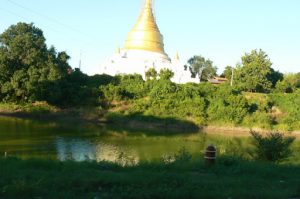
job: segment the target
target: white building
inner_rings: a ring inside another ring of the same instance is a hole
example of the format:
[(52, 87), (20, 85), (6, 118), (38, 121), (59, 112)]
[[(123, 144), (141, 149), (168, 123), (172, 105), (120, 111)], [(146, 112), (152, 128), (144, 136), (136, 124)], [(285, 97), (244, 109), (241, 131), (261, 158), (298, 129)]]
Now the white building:
[(188, 70), (184, 70), (184, 67), (180, 60), (178, 54), (172, 61), (169, 57), (167, 53), (165, 53), (164, 48), (163, 37), (159, 30), (154, 17), (152, 7), (152, 0), (146, 0), (141, 13), (135, 25), (128, 35), (127, 39), (126, 39), (124, 48), (118, 49), (112, 57), (105, 63), (101, 67), (100, 72), (104, 74), (112, 75), (113, 76), (119, 74), (139, 74), (145, 77), (145, 72), (151, 68), (155, 68), (157, 72), (164, 68), (170, 69), (174, 72), (174, 76), (171, 80), (177, 83), (183, 83), (192, 82), (199, 83), (199, 78), (191, 78), (191, 74)]

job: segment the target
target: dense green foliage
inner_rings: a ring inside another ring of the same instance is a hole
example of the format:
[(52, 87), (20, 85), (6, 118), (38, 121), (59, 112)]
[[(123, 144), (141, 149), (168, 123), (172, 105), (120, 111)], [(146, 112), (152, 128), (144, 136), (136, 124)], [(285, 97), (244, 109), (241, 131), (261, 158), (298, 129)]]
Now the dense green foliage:
[(300, 113), (299, 90), (289, 94), (279, 93), (266, 94), (252, 93), (243, 93), (227, 84), (218, 86), (214, 86), (208, 83), (194, 84), (176, 84), (168, 80), (160, 79), (154, 79), (145, 81), (138, 75), (125, 75), (123, 76), (118, 76), (109, 84), (101, 87), (102, 98), (100, 98), (101, 104), (108, 105), (106, 108), (124, 115), (137, 115), (152, 116), (164, 118), (168, 118), (172, 117), (177, 119), (188, 120), (201, 125), (211, 124), (232, 125), (240, 125), (250, 127), (257, 127), (269, 129), (274, 128), (285, 130), (289, 130), (300, 129)]
[[(192, 121), (196, 124), (218, 124), (241, 125), (253, 127), (271, 128), (275, 127), (286, 130), (300, 129), (299, 100), (300, 74), (288, 74), (284, 76), (272, 68), (272, 64), (266, 53), (261, 50), (254, 50), (250, 53), (245, 54), (242, 58), (242, 62), (234, 71), (233, 88), (226, 84), (216, 87), (204, 82), (200, 84), (176, 84), (170, 81), (174, 75), (172, 71), (165, 69), (158, 71), (151, 69), (145, 73), (146, 81), (144, 81), (141, 75), (126, 75), (113, 77), (106, 75), (87, 76), (78, 69), (71, 69), (68, 63), (69, 57), (66, 52), (56, 52), (55, 48), (46, 46), (43, 32), (32, 24), (18, 23), (17, 25), (13, 25), (0, 35), (0, 101), (7, 103), (34, 103), (38, 101), (44, 101), (51, 105), (62, 107), (98, 106), (106, 110), (118, 112), (127, 115), (135, 114), (165, 118), (165, 117)], [(190, 59), (185, 67), (194, 76), (198, 75), (205, 82), (216, 75), (216, 68), (211, 60), (199, 56), (195, 56)], [(227, 67), (222, 75), (231, 79), (232, 72), (231, 67)], [(272, 93), (268, 95), (256, 94), (252, 92)], [(254, 94), (245, 93), (249, 91)]]
[(170, 79), (174, 76), (174, 72), (169, 69), (163, 68), (165, 69), (161, 69), (159, 73), (159, 76), (160, 80), (172, 80)]
[(268, 133), (265, 137), (257, 132), (251, 130), (250, 134), (252, 135), (253, 141), (254, 144), (256, 148), (255, 155), (257, 159), (265, 161), (278, 162), (280, 162), (288, 158), (292, 155), (292, 152), (290, 148), (291, 144), (295, 141), (295, 137), (285, 137), (283, 133), (277, 132), (272, 132)]
[(226, 85), (222, 86), (220, 86), (217, 90), (217, 92), (213, 93), (211, 97), (210, 98), (210, 103), (208, 107), (208, 112), (209, 118), (211, 122), (218, 121), (222, 121), (226, 123), (229, 123), (238, 124), (242, 122), (247, 113), (249, 113), (249, 106), (247, 101), (245, 97), (239, 92)]
[(238, 88), (244, 91), (253, 92), (269, 92), (275, 87), (277, 82), (283, 78), (283, 75), (272, 68), (272, 64), (268, 56), (265, 52), (261, 50), (257, 51), (258, 50), (254, 50), (249, 54), (245, 54), (242, 58), (242, 64), (238, 66), (235, 72), (235, 83)]
[(297, 88), (300, 88), (300, 73), (294, 73), (296, 74), (291, 73), (284, 75), (284, 76), (283, 80), (279, 81), (276, 85), (276, 90), (277, 92), (290, 93), (295, 92)]
[(145, 76), (147, 81), (152, 80), (156, 80), (158, 75), (157, 71), (153, 68), (150, 68), (147, 72), (146, 70)]
[(200, 124), (205, 124), (210, 121), (237, 124), (241, 123), (243, 119), (249, 111), (249, 106), (244, 96), (239, 92), (226, 85), (220, 87), (216, 87), (208, 83), (197, 85), (199, 84), (191, 84), (179, 85), (163, 78), (144, 82), (140, 76), (125, 75), (116, 78), (120, 80), (106, 86), (102, 86), (101, 90), (104, 97), (104, 101), (109, 102), (106, 104), (112, 104), (114, 100), (130, 100), (130, 106), (123, 110), (127, 114), (140, 114), (157, 116), (162, 117), (173, 117), (181, 119), (188, 119)]
[(270, 96), (272, 99), (274, 103), (274, 107), (279, 109), (282, 113), (281, 115), (279, 112), (278, 123), (284, 125), (285, 129), (287, 130), (300, 129), (300, 90), (297, 90), (293, 93), (285, 94), (279, 93), (275, 93)]
[(54, 47), (47, 48), (43, 32), (32, 24), (18, 23), (17, 25), (13, 25), (0, 35), (0, 100), (7, 102), (25, 102), (46, 101), (54, 105), (67, 106), (72, 106), (84, 103), (91, 103), (88, 99), (95, 93), (90, 88), (86, 88), (88, 80), (88, 76), (84, 74), (77, 69), (73, 71), (68, 63), (69, 56), (64, 52), (56, 52)]
[(232, 76), (234, 71), (233, 72), (234, 68), (231, 66), (226, 66), (222, 74), (221, 73), (221, 77), (228, 78), (226, 79), (231, 80)]
[(20, 23), (12, 26), (0, 35), (0, 40), (1, 44), (0, 51), (0, 74), (1, 96), (4, 101), (32, 101), (39, 100), (44, 95), (46, 84), (51, 84), (51, 82), (59, 81), (67, 76), (68, 69), (70, 69), (69, 65), (67, 64), (68, 56), (65, 52), (57, 53), (54, 48), (47, 49), (42, 31), (31, 24)]

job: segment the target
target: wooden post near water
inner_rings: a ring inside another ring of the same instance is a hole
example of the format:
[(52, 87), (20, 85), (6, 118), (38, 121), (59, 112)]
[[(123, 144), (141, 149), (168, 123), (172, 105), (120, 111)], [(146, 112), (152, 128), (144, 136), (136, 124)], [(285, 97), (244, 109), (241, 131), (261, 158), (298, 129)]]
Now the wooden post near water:
[(205, 155), (205, 163), (207, 166), (211, 166), (215, 164), (216, 156), (216, 147), (212, 145), (210, 145), (206, 148)]

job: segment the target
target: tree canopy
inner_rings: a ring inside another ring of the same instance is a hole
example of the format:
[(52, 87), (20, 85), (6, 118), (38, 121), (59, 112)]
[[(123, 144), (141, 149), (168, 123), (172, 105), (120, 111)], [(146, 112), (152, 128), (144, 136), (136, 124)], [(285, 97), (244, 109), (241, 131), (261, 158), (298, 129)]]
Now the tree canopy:
[(297, 88), (300, 88), (300, 73), (288, 73), (290, 74), (285, 74), (283, 79), (282, 80), (277, 82), (276, 86), (276, 90), (280, 92), (288, 93), (292, 93), (292, 92), (296, 91)]
[(222, 74), (221, 73), (221, 77), (228, 78), (226, 79), (230, 80), (232, 76), (232, 72), (234, 71), (231, 71), (235, 69), (231, 66), (226, 66)]
[(195, 55), (187, 61), (187, 65), (185, 65), (185, 68), (190, 70), (189, 71), (191, 72), (193, 78), (194, 77), (199, 76), (200, 81), (207, 81), (215, 76), (216, 76), (217, 68), (214, 66), (212, 61), (201, 56), (200, 55), (198, 56)]
[(159, 74), (159, 78), (162, 80), (172, 80), (170, 79), (174, 77), (174, 72), (169, 69), (165, 68), (164, 68), (160, 70)]
[(71, 69), (68, 63), (69, 56), (64, 52), (56, 52), (54, 46), (48, 49), (45, 42), (46, 41), (42, 31), (32, 24), (18, 23), (17, 25), (13, 25), (0, 35), (0, 74), (1, 98), (7, 101), (29, 101), (42, 100), (45, 91), (44, 86), (51, 82), (60, 80), (64, 78), (68, 75), (68, 70)]
[(156, 80), (158, 75), (157, 70), (156, 72), (155, 68), (151, 68), (149, 69), (145, 72), (145, 76), (147, 81), (152, 80)]
[(242, 61), (241, 65), (238, 65), (235, 74), (235, 84), (237, 84), (237, 87), (245, 91), (256, 92), (268, 92), (275, 87), (276, 83), (281, 79), (283, 75), (272, 68), (272, 64), (268, 56), (264, 51), (260, 50), (253, 50), (250, 54), (246, 53), (242, 58), (241, 57)]
[(88, 91), (85, 87), (87, 83), (87, 76), (77, 69), (76, 71), (72, 70), (68, 63), (69, 58), (70, 58), (66, 52), (57, 52), (54, 47), (47, 48), (46, 41), (42, 31), (33, 24), (20, 23), (11, 26), (0, 35), (0, 100), (10, 102), (23, 102), (46, 101), (52, 104), (65, 106), (72, 105), (82, 102), (82, 96), (89, 96)]

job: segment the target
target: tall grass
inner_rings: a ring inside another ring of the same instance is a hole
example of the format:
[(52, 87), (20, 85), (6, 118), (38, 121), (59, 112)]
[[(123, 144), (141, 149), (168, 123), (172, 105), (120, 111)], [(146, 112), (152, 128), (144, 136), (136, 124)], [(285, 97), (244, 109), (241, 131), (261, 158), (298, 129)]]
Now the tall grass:
[(196, 157), (192, 159), (188, 153), (181, 151), (176, 156), (175, 160), (167, 163), (161, 160), (150, 162), (142, 162), (138, 165), (124, 166), (115, 163), (99, 162), (71, 162), (73, 161), (62, 162), (50, 160), (40, 160), (34, 159), (26, 160), (22, 160), (14, 158), (0, 158), (0, 198), (6, 199), (47, 198), (165, 198), (231, 198), (250, 199), (255, 198), (274, 199), (291, 198), (300, 196), (300, 168), (296, 166), (286, 165), (279, 165), (259, 162), (247, 161), (231, 156), (223, 156), (219, 157), (215, 166), (211, 167), (206, 167), (200, 156)]

